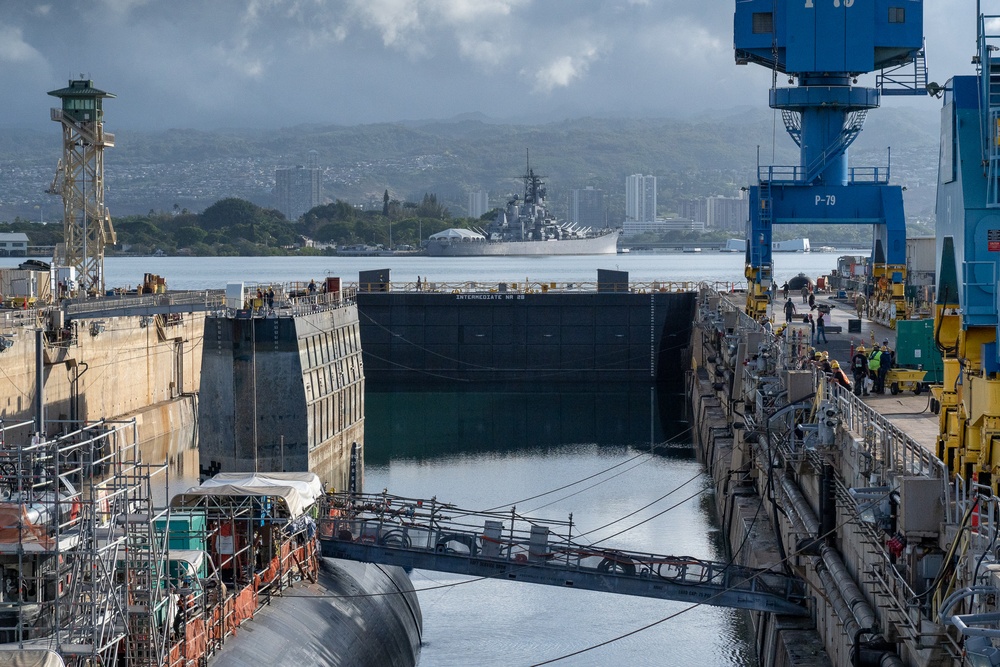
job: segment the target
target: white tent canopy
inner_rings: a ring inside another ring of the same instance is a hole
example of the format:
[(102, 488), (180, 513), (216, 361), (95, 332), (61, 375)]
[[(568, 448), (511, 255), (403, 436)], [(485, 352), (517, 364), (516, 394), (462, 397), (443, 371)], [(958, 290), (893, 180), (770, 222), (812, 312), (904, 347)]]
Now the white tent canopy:
[[(289, 518), (295, 519), (302, 514), (308, 506), (295, 488), (286, 486), (254, 487), (227, 485), (213, 487), (194, 487), (183, 493), (175, 496), (171, 501), (171, 507), (197, 507), (203, 505), (203, 501), (208, 498), (234, 497), (241, 498), (258, 496), (271, 498), (282, 501), (287, 510)], [(275, 506), (280, 507), (282, 503), (278, 502)]]
[(255, 473), (247, 472), (235, 472), (233, 473), (220, 473), (202, 483), (201, 488), (210, 488), (224, 486), (263, 487), (289, 486), (295, 488), (299, 493), (306, 505), (310, 505), (318, 499), (324, 493), (320, 479), (314, 472), (259, 472)]
[(481, 234), (472, 231), (467, 229), (454, 228), (450, 228), (440, 232), (429, 236), (429, 239), (436, 240), (471, 241), (485, 241), (485, 237)]
[(268, 496), (282, 499), (292, 519), (297, 518), (323, 494), (322, 485), (317, 474), (308, 472), (296, 473), (224, 473), (207, 480), (200, 486), (191, 488), (170, 500), (173, 507), (189, 507), (198, 506), (204, 498), (222, 496), (238, 497), (255, 496)]
[(23, 649), (5, 648), (0, 651), (0, 666), (5, 667), (64, 667), (65, 663), (59, 655), (52, 650), (28, 648)]

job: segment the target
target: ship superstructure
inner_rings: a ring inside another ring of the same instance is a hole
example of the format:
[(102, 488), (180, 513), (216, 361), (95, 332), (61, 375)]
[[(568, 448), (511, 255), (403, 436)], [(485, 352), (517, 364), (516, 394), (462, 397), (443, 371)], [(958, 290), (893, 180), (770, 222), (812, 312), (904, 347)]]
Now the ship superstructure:
[(529, 164), (522, 178), (524, 186), (523, 197), (514, 194), (503, 209), (499, 209), (493, 221), (484, 229), (474, 232), (466, 230), (450, 229), (430, 237), (426, 247), (428, 254), (434, 256), (604, 254), (616, 254), (620, 229), (598, 230), (558, 221), (545, 205), (546, 189), (541, 178)]

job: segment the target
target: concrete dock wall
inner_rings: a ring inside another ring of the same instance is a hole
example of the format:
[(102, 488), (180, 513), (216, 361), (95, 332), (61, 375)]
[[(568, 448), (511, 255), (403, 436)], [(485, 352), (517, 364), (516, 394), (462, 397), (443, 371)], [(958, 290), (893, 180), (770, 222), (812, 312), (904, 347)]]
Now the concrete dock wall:
[[(199, 444), (203, 467), (219, 466), (220, 471), (261, 470), (311, 470), (319, 474), (324, 483), (342, 489), (347, 487), (352, 446), (357, 443), (359, 456), (364, 452), (364, 378), (356, 307), (348, 306), (291, 317), (245, 318), (210, 316), (205, 323), (206, 338), (199, 406)], [(364, 471), (359, 460), (359, 483)]]
[[(741, 429), (733, 428), (738, 419), (716, 393), (714, 377), (709, 368), (701, 367), (690, 372), (688, 393), (694, 420), (696, 449), (712, 480), (716, 512), (727, 540), (735, 564), (756, 568), (774, 567), (780, 572), (782, 558), (771, 517), (771, 509), (758, 491), (751, 461), (746, 455), (746, 449), (738, 439), (742, 437)], [(831, 661), (820, 635), (811, 620), (754, 612), (747, 612), (757, 648), (761, 667), (831, 667), (835, 663)], [(699, 349), (693, 352), (697, 359), (700, 353), (700, 337), (696, 334), (692, 341)]]
[[(756, 613), (748, 615), (762, 667), (872, 666), (955, 667), (964, 663), (955, 630), (942, 621), (931, 595), (956, 537), (958, 517), (969, 516), (980, 501), (963, 497), (959, 480), (952, 485), (944, 464), (865, 401), (834, 382), (814, 363), (803, 336), (793, 329), (777, 339), (739, 311), (739, 306), (707, 291), (701, 297), (692, 333), (688, 390), (696, 447), (712, 480), (716, 509), (734, 564), (773, 569), (801, 578), (810, 594), (802, 602), (812, 613), (803, 619)], [(956, 565), (956, 580), (973, 581), (972, 569)], [(972, 551), (955, 562), (976, 562)], [(983, 536), (983, 549), (992, 550), (993, 541)]]
[[(44, 339), (44, 389), (48, 420), (115, 418), (134, 413), (199, 390), (204, 313), (188, 313), (161, 317), (139, 316), (108, 317), (99, 319), (75, 319), (58, 331), (47, 330)], [(35, 356), (35, 326), (33, 322), (20, 321), (3, 327), (1, 332), (13, 343), (0, 354), (0, 409), (7, 420), (31, 419), (34, 414), (33, 402), (36, 391)]]

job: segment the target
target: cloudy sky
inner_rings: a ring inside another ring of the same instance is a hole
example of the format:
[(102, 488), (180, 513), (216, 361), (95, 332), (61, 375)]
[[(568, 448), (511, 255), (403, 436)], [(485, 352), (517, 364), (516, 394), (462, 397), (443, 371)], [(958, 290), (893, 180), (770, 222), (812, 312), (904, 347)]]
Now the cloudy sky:
[[(45, 94), (82, 74), (119, 98), (106, 103), (108, 129), (256, 127), (284, 127), (304, 123), (345, 124), (448, 117), (477, 111), (498, 119), (531, 121), (601, 114), (642, 116), (689, 115), (744, 105), (766, 106), (770, 74), (760, 67), (735, 67), (732, 52), (733, 0), (0, 0), (0, 82), (5, 100), (0, 126), (44, 127), (55, 100)], [(971, 0), (926, 0), (925, 25), (930, 77), (942, 83), (953, 73), (971, 73), (970, 59), (975, 49), (975, 3)], [(939, 103), (925, 99), (919, 102), (891, 100), (887, 104), (920, 104), (936, 115)]]

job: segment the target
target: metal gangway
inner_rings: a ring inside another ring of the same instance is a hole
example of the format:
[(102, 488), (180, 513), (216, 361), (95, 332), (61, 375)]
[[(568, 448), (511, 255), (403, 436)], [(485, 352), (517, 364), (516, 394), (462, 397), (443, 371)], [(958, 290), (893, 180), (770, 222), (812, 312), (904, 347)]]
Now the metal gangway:
[(804, 582), (784, 574), (696, 558), (649, 554), (580, 543), (572, 539), (573, 522), (534, 518), (520, 515), (513, 509), (504, 512), (467, 510), (435, 500), (406, 499), (391, 494), (328, 494), (317, 521), (323, 556), (479, 577), (574, 588), (800, 616), (809, 614)]

